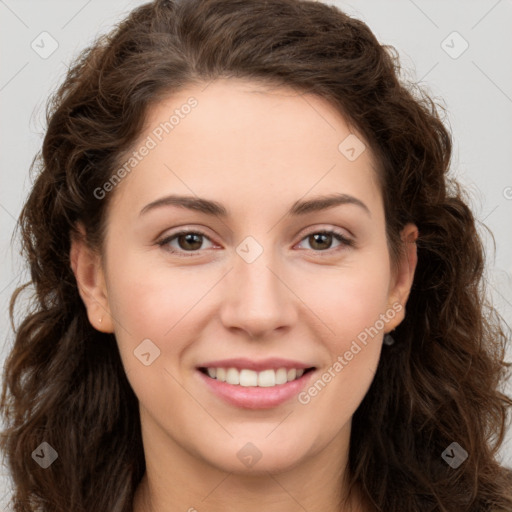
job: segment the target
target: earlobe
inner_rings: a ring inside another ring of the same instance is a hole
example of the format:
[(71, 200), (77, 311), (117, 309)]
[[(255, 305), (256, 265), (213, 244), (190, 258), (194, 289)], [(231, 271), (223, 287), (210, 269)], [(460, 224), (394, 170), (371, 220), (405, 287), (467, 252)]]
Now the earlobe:
[(395, 317), (387, 325), (386, 332), (392, 331), (402, 322), (405, 317), (406, 303), (408, 299), (412, 286), (417, 263), (417, 250), (416, 241), (419, 234), (418, 229), (415, 224), (410, 223), (405, 226), (401, 233), (401, 238), (403, 242), (403, 249), (396, 273), (392, 290), (390, 290), (388, 305), (391, 308), (397, 310), (399, 304), (401, 307)]
[(70, 264), (76, 280), (79, 293), (86, 308), (89, 320), (92, 326), (99, 331), (109, 333), (113, 332), (113, 324), (111, 318), (104, 275), (99, 254), (91, 249), (86, 242), (84, 227), (80, 223), (77, 227), (78, 234), (74, 233), (71, 235)]

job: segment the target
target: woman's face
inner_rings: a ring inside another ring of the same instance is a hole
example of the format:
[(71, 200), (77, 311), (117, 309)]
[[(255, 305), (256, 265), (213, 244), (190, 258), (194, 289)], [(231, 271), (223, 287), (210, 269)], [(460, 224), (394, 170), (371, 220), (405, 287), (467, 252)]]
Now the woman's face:
[[(190, 87), (151, 108), (146, 125), (119, 184), (103, 187), (113, 199), (109, 207), (104, 266), (92, 258), (93, 266), (82, 265), (76, 243), (72, 256), (91, 323), (99, 330), (115, 333), (126, 374), (139, 400), (145, 450), (156, 460), (170, 455), (234, 472), (284, 470), (327, 451), (338, 459), (347, 450), (352, 417), (371, 384), (380, 357), (384, 333), (391, 331), (402, 320), (416, 262), (415, 244), (409, 244), (398, 273), (393, 273), (387, 245), (383, 205), (369, 147), (360, 135), (350, 130), (342, 117), (323, 99), (282, 88), (271, 90), (243, 80), (218, 80), (205, 87)], [(406, 226), (403, 239), (415, 240), (415, 226)], [(338, 198), (325, 208), (317, 199)]]

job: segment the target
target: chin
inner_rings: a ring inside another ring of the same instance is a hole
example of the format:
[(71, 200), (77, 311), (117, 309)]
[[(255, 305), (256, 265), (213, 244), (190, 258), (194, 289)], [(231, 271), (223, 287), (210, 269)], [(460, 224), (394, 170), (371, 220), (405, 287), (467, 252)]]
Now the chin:
[[(233, 440), (223, 447), (217, 446), (214, 454), (210, 451), (205, 458), (214, 466), (223, 471), (230, 472), (241, 475), (260, 475), (268, 473), (277, 473), (291, 470), (308, 459), (307, 443), (302, 436), (294, 439), (293, 434), (276, 436), (276, 439), (271, 439), (272, 435), (265, 439), (260, 432), (258, 437), (253, 438), (246, 436)], [(288, 444), (282, 440), (288, 437)]]
[(237, 459), (222, 460), (216, 461), (216, 467), (223, 471), (247, 477), (256, 476), (263, 476), (269, 474), (284, 473), (289, 471), (300, 465), (304, 461), (304, 457), (297, 456), (297, 454), (274, 454), (266, 457), (263, 455), (261, 459), (251, 465), (244, 463)]

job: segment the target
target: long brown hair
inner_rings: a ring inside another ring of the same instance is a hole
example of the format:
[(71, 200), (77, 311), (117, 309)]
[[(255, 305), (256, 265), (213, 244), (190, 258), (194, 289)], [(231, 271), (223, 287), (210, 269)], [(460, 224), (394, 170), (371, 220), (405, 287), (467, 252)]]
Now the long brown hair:
[[(222, 77), (240, 77), (321, 95), (365, 136), (377, 158), (390, 247), (395, 258), (400, 250), (399, 230), (409, 221), (419, 226), (418, 264), (405, 319), (393, 333), (395, 343), (383, 351), (373, 383), (353, 417), (348, 473), (351, 485), (357, 484), (378, 511), (512, 511), (512, 480), (509, 472), (495, 460), (505, 434), (512, 400), (498, 390), (509, 374), (504, 358), (509, 333), (499, 314), (486, 302), (483, 245), (466, 197), (449, 174), (452, 143), (437, 106), (424, 91), (402, 82), (395, 48), (381, 45), (365, 24), (322, 2), (298, 0), (162, 0), (139, 6), (110, 33), (82, 52), (47, 105), (47, 129), (42, 148), (31, 166), (38, 176), (19, 217), (22, 247), (30, 268), (31, 281), (14, 291), (9, 310), (14, 327), (14, 305), (22, 292), (33, 287), (32, 306), (15, 329), (15, 342), (6, 362), (1, 407), (7, 426), (0, 440), (15, 487), (12, 501), (15, 512), (128, 512), (145, 467), (137, 399), (125, 375), (114, 336), (96, 331), (89, 323), (69, 261), (70, 239), (78, 220), (85, 225), (89, 246), (102, 250), (106, 209), (113, 192), (100, 199), (94, 191), (108, 181), (142, 130), (148, 107), (172, 92)], [(35, 463), (32, 454), (44, 441), (56, 450), (58, 457), (46, 470)], [(440, 456), (455, 441), (469, 456), (456, 470)]]

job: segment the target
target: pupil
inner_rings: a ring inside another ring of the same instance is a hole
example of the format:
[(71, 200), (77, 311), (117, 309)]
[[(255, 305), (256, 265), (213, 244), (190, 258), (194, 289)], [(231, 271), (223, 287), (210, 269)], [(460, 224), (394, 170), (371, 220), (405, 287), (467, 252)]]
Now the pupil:
[[(331, 235), (323, 233), (319, 233), (312, 236), (314, 240), (314, 242), (315, 243), (311, 244), (313, 248), (318, 242), (318, 237), (327, 237), (327, 241), (329, 241), (329, 239), (331, 236)], [(326, 248), (324, 247), (319, 247), (322, 248)], [(325, 244), (325, 240), (324, 238), (324, 242)], [(322, 243), (320, 240), (320, 244)]]
[[(196, 249), (200, 248), (201, 244), (200, 235), (191, 233), (190, 233), (183, 235), (179, 238), (182, 239), (180, 240), (185, 239), (185, 245), (189, 245), (188, 249)], [(193, 239), (195, 238), (196, 239), (195, 246)], [(183, 247), (181, 248), (185, 248), (187, 247)], [(189, 246), (192, 245), (192, 247)]]

